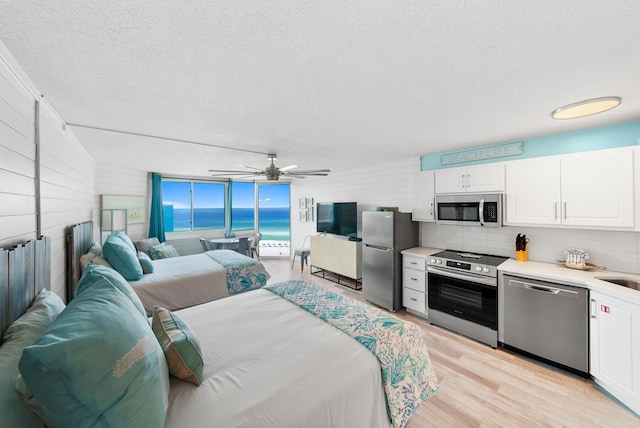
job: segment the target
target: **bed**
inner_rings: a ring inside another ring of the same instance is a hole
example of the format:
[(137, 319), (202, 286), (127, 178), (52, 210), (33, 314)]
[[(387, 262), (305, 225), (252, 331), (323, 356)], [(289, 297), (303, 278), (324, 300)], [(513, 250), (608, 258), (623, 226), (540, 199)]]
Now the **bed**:
[[(126, 281), (116, 284), (111, 269), (93, 265), (79, 285), (78, 296), (57, 314), (33, 346), (25, 346), (19, 364), (22, 380), (16, 367), (3, 367), (0, 400), (0, 412), (8, 418), (3, 420), (21, 427), (42, 426), (41, 418), (46, 418), (52, 426), (97, 426), (176, 427), (188, 426), (209, 427), (315, 427), (338, 426), (361, 427), (403, 427), (421, 403), (438, 391), (438, 384), (419, 328), (374, 308), (301, 281), (287, 281), (227, 298), (172, 312), (197, 348), (201, 360), (199, 385), (167, 374), (173, 365), (165, 348), (155, 343), (155, 315), (151, 328), (148, 319), (135, 304), (135, 294)], [(22, 299), (10, 310), (18, 315), (29, 307)], [(39, 367), (46, 358), (64, 368)], [(81, 346), (82, 352), (70, 352), (74, 339)], [(105, 392), (112, 392), (111, 402), (103, 404)], [(3, 342), (0, 348), (0, 358), (9, 343)], [(7, 394), (6, 390), (15, 388), (21, 393)], [(114, 384), (94, 386), (103, 380)]]
[[(171, 310), (184, 308), (226, 297), (264, 286), (269, 278), (268, 273), (261, 262), (230, 250), (217, 250), (203, 253), (150, 261), (154, 272), (143, 275), (141, 279), (129, 282), (140, 298), (149, 315), (156, 304)], [(82, 272), (81, 257), (88, 253), (93, 244), (93, 222), (84, 222), (71, 227), (67, 239), (69, 265), (67, 299), (71, 300), (75, 294), (75, 286), (79, 280)]]

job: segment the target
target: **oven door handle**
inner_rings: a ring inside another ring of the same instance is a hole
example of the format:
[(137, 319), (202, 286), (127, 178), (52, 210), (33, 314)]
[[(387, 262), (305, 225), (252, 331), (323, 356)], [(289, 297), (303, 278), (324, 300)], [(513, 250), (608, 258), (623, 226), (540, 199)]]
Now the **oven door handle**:
[(491, 277), (484, 277), (465, 275), (452, 272), (447, 270), (447, 271), (430, 266), (427, 267), (427, 272), (457, 279), (474, 283), (477, 283), (489, 286), (496, 287), (496, 279)]
[(484, 197), (482, 197), (479, 203), (479, 218), (480, 226), (484, 226), (484, 206), (485, 200), (484, 202)]

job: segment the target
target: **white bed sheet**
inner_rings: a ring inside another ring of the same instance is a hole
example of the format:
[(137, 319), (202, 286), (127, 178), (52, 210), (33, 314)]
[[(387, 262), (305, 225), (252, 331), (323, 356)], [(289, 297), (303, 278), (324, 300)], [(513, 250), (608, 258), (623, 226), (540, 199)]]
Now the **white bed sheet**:
[(183, 427), (319, 427), (390, 427), (379, 363), (372, 353), (352, 338), (292, 303), (266, 290), (260, 289), (176, 312), (191, 328), (201, 345), (204, 359), (204, 380), (199, 387), (172, 377), (166, 428)]
[(145, 274), (141, 280), (129, 282), (139, 297), (147, 313), (152, 313), (155, 304), (171, 310), (184, 308), (230, 296), (227, 284), (226, 271), (224, 267), (203, 253), (157, 260), (153, 260), (154, 273)]

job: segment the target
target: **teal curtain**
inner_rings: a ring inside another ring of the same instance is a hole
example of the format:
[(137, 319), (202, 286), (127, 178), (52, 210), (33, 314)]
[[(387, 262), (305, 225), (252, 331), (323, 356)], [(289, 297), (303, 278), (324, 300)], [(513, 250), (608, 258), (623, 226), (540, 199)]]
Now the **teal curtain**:
[(165, 235), (163, 219), (162, 187), (162, 178), (160, 174), (154, 173), (152, 175), (152, 193), (150, 215), (150, 220), (148, 238), (155, 237), (161, 242), (166, 240)]

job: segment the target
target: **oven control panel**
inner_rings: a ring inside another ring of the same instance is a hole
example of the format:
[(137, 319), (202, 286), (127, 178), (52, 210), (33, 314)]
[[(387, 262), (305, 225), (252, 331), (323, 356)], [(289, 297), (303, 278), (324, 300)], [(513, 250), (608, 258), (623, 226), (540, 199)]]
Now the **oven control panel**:
[(490, 276), (497, 276), (497, 271), (495, 267), (481, 264), (463, 262), (454, 260), (442, 259), (435, 257), (429, 258), (428, 264), (434, 266), (445, 266), (450, 269), (474, 273), (474, 274)]

